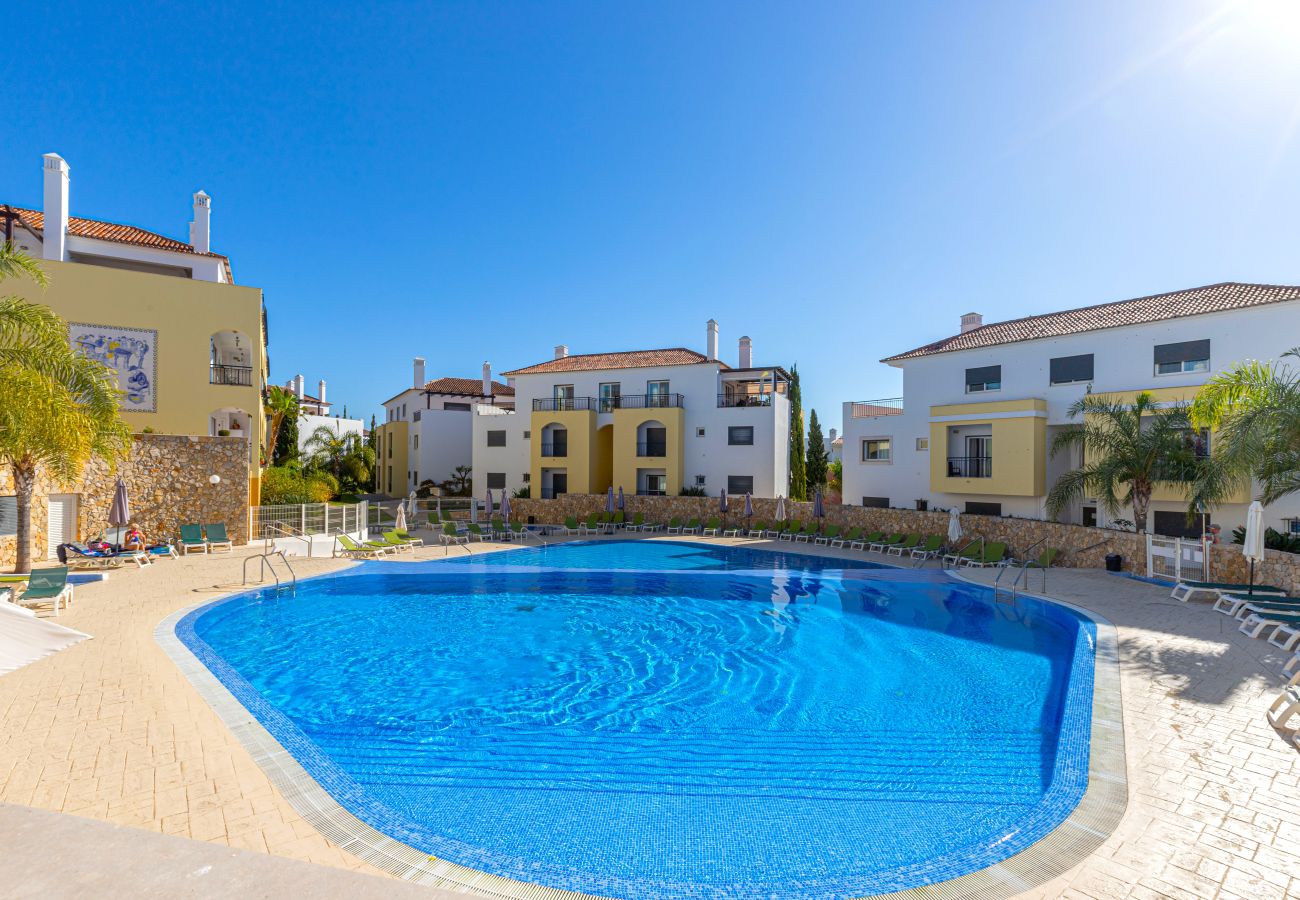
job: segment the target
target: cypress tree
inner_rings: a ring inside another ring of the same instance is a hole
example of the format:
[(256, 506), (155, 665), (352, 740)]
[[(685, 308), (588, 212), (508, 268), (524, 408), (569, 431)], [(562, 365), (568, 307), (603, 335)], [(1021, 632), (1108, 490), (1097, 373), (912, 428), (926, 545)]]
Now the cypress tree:
[(790, 377), (789, 398), (791, 409), (789, 459), (790, 482), (788, 495), (791, 500), (804, 500), (808, 499), (807, 488), (807, 472), (805, 452), (804, 419), (801, 404), (800, 381), (796, 363), (791, 369)]
[(298, 412), (296, 408), (293, 413), (285, 415), (278, 433), (271, 464), (278, 466), (299, 462), (299, 441)]
[(829, 462), (829, 454), (815, 409), (810, 412), (806, 465), (807, 493), (810, 497), (817, 489), (826, 487)]
[(372, 472), (371, 489), (377, 491), (380, 480), (380, 460), (381, 456), (379, 438), (377, 431), (376, 416), (372, 414), (367, 441), (375, 456), (375, 465)]

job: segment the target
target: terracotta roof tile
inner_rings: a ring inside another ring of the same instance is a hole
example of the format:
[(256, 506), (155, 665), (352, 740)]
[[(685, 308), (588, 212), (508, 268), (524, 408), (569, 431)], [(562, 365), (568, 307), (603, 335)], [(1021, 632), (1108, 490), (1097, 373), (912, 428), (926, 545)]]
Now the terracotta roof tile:
[[(181, 252), (224, 259), (223, 255), (215, 253), (199, 253), (186, 243), (138, 227), (70, 216), (68, 230), (70, 235), (150, 247), (176, 252)], [(24, 225), (34, 232), (43, 233), (44, 217), (41, 211), (12, 207)]]
[[(683, 348), (662, 349), (571, 355), (503, 373), (505, 375), (524, 375), (563, 372), (685, 365), (711, 362), (704, 354)], [(720, 368), (729, 368), (719, 361)]]
[[(428, 392), (444, 394), (476, 396), (482, 396), (482, 379), (476, 379), (449, 377), (444, 377), (426, 383), (424, 390)], [(492, 396), (511, 396), (515, 394), (514, 388), (498, 382), (492, 381)]]
[(988, 324), (881, 360), (891, 362), (936, 354), (1067, 335), (1264, 305), (1300, 299), (1300, 286), (1269, 285), (1227, 282), (1191, 289)]

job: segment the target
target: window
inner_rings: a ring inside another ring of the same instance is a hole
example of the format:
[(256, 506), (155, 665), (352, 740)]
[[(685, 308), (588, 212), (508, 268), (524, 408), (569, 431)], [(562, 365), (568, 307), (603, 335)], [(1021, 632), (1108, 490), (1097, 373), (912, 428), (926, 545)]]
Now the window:
[(705, 486), (706, 482), (706, 476), (702, 475), (695, 475), (695, 485), (700, 487)]
[(17, 532), (17, 505), (16, 496), (0, 496), (0, 536), (14, 536)]
[(1049, 359), (1049, 378), (1052, 385), (1069, 384), (1092, 381), (1094, 377), (1094, 354), (1084, 354), (1079, 355)]
[(1210, 367), (1210, 339), (1161, 345), (1156, 345), (1154, 349), (1154, 360), (1155, 374), (1160, 375), (1199, 372), (1208, 372)]
[(740, 495), (753, 492), (753, 476), (743, 476), (729, 475), (727, 479), (727, 489), (729, 494)]
[(600, 412), (611, 412), (619, 406), (618, 402), (621, 395), (621, 388), (620, 383), (600, 383), (599, 388)]
[(1201, 535), (1202, 517), (1198, 515), (1194, 516), (1190, 522), (1185, 511), (1152, 511), (1152, 517), (1153, 521), (1151, 530), (1156, 534), (1173, 537), (1195, 538)]
[(415, 485), (419, 486), (418, 470), (413, 472), (412, 483)]
[(505, 473), (495, 473), (489, 472), (487, 475), (487, 485), (488, 489), (505, 489), (506, 485), (506, 477)]
[(574, 387), (571, 383), (567, 385), (553, 385), (553, 392), (554, 408), (557, 410), (568, 410), (573, 408), (574, 392)]
[(705, 437), (706, 433), (706, 429), (703, 427), (697, 427), (697, 437)]
[(1001, 367), (999, 365), (966, 369), (966, 379), (965, 377), (966, 393), (972, 393), (1001, 390)]
[(525, 472), (522, 476), (522, 482), (525, 484), (529, 484), (531, 480), (531, 472)]
[(393, 453), (393, 436), (390, 432), (387, 436), (387, 451), (388, 458), (392, 459)]
[(387, 466), (387, 493), (391, 496), (393, 488), (392, 466)]
[(747, 445), (752, 446), (754, 443), (754, 431), (753, 426), (728, 426), (728, 445)]
[(891, 439), (864, 439), (862, 443), (862, 460), (870, 462), (886, 462), (891, 460)]
[(869, 508), (889, 508), (889, 498), (885, 497), (875, 497), (863, 496), (861, 506)]
[(1001, 503), (968, 501), (965, 505), (965, 512), (969, 514), (993, 516), (1000, 516), (1002, 513)]
[(422, 411), (417, 409), (413, 414), (413, 422), (420, 422), (421, 420)]
[(1097, 523), (1097, 506), (1084, 506), (1082, 509), (1082, 525), (1089, 527), (1096, 527)]
[(405, 403), (403, 403), (401, 409), (401, 418), (405, 419), (407, 407)]
[(1209, 458), (1210, 454), (1210, 433), (1208, 429), (1185, 429), (1182, 433), (1185, 446), (1199, 459)]
[(489, 430), (487, 433), (487, 447), (506, 447), (506, 430)]
[(531, 431), (526, 429), (523, 433), (523, 440), (529, 440), (531, 436)]
[(915, 444), (915, 449), (918, 451), (928, 451), (929, 439), (927, 438), (917, 438)]
[(470, 411), (472, 406), (468, 403), (458, 402), (445, 402), (443, 406), (443, 411)]
[(647, 381), (647, 407), (662, 407), (667, 405), (669, 392), (669, 381), (665, 380)]

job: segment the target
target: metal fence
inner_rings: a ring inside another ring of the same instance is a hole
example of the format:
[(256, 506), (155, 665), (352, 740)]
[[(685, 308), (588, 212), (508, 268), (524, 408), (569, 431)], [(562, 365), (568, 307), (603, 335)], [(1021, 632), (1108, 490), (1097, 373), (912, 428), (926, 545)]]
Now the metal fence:
[(435, 521), (468, 521), (472, 518), (471, 505), (477, 506), (476, 513), (482, 513), (483, 501), (463, 497), (447, 498), (416, 499), (414, 512), (410, 509), (410, 500), (369, 500), (366, 519), (367, 527), (372, 531), (392, 530), (396, 522), (398, 507), (403, 505), (408, 528), (432, 528)]
[(270, 532), (309, 535), (323, 535), (343, 533), (354, 533), (360, 530), (367, 518), (367, 501), (353, 504), (330, 503), (266, 506), (255, 506), (250, 509), (250, 536), (254, 539), (263, 539)]
[(1189, 580), (1208, 581), (1210, 574), (1210, 542), (1208, 538), (1193, 539), (1160, 536), (1146, 533), (1147, 576), (1178, 580)]
[(855, 418), (869, 418), (902, 415), (904, 410), (903, 403), (903, 398), (884, 398), (884, 399), (856, 402), (851, 403), (850, 417)]

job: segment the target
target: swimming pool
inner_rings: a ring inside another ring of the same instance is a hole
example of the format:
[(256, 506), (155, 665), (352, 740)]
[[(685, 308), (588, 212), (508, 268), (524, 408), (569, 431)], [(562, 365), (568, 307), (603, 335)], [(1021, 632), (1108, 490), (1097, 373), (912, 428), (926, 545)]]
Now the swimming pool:
[(249, 593), (201, 607), (181, 619), (175, 633), (328, 792), (361, 820), (420, 851), (479, 870), (547, 886), (615, 897), (844, 897), (892, 891), (953, 878), (1004, 859), (1044, 837), (1074, 809), (1087, 784), (1095, 625), (1061, 606), (1024, 598), (1015, 606), (993, 603), (987, 590), (936, 573), (884, 568), (833, 569), (814, 557), (656, 541), (575, 544), (431, 564), (366, 563), (341, 575), (304, 581), (295, 594)]

